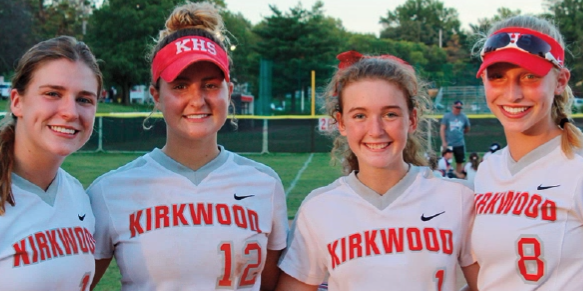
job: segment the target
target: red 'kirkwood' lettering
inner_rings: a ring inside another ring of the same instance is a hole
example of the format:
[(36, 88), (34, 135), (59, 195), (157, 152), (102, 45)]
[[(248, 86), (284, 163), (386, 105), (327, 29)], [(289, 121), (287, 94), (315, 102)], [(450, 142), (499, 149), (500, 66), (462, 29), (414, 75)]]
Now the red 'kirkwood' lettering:
[(88, 229), (80, 227), (53, 229), (35, 233), (28, 236), (13, 244), (14, 254), (13, 267), (20, 267), (43, 262), (47, 260), (51, 260), (77, 254), (93, 254), (95, 249), (95, 241), (91, 233)]
[(509, 191), (507, 192), (488, 193), (482, 194), (476, 194), (475, 199), (475, 209), (477, 215), (493, 214), (498, 215), (506, 215), (510, 214), (514, 216), (523, 216), (534, 219), (540, 219), (546, 221), (556, 221), (556, 203), (553, 201), (538, 194), (531, 194), (528, 192), (519, 192)]
[[(442, 253), (448, 255), (452, 255), (454, 250), (453, 241), (453, 233), (451, 230), (430, 228), (387, 228), (389, 229), (369, 230), (359, 233), (355, 233), (338, 239), (332, 242), (327, 244), (327, 249), (330, 256), (330, 264), (332, 269), (346, 262), (360, 258), (376, 255), (386, 255), (402, 253), (407, 251), (416, 252), (427, 251), (437, 253)], [(384, 246), (382, 250), (377, 247), (380, 245)]]
[(211, 203), (189, 203), (185, 204), (177, 204), (169, 206), (165, 205), (161, 205), (136, 211), (129, 215), (129, 221), (130, 237), (132, 238), (150, 231), (162, 228), (187, 226), (202, 225), (213, 225), (217, 224), (224, 225), (233, 225), (240, 228), (249, 229), (258, 233), (261, 233), (258, 214), (253, 210), (244, 207), (240, 205), (230, 205), (222, 203), (217, 204)]

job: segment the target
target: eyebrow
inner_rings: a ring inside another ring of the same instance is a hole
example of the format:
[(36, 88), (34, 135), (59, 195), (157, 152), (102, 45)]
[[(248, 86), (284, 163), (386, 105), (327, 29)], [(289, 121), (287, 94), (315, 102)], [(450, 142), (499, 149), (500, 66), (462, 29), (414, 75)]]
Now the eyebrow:
[[(220, 75), (216, 75), (207, 77), (200, 79), (203, 81), (216, 80), (214, 79), (222, 80), (226, 78), (221, 74)], [(170, 83), (178, 81), (189, 81), (190, 79), (186, 77), (178, 76), (171, 82)]]
[[(402, 109), (400, 106), (396, 105), (390, 105), (382, 107), (382, 110), (393, 109), (403, 110)], [(361, 110), (366, 111), (367, 109), (363, 107), (354, 107), (347, 111), (347, 113), (349, 113), (355, 111)]]
[[(48, 88), (61, 91), (66, 91), (67, 89), (63, 86), (56, 85), (52, 85), (48, 84), (49, 85), (43, 85), (39, 86), (39, 89)], [(97, 94), (93, 92), (89, 91), (82, 90), (81, 92), (80, 90), (80, 95), (88, 95), (92, 96), (97, 97)]]

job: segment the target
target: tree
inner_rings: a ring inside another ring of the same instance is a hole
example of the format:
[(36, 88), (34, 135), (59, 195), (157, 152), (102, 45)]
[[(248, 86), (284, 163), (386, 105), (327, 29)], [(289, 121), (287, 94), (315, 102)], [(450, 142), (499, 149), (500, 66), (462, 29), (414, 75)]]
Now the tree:
[(0, 35), (1, 39), (6, 40), (0, 48), (0, 73), (7, 74), (13, 70), (17, 59), (29, 48), (37, 42), (61, 35), (68, 35), (73, 36), (79, 39), (83, 39), (83, 25), (94, 6), (94, 0), (0, 0)]
[(255, 90), (257, 84), (257, 80), (260, 56), (255, 50), (258, 40), (258, 36), (252, 32), (253, 25), (239, 13), (235, 14), (229, 11), (225, 10), (222, 14), (225, 25), (230, 34), (229, 36), (231, 44), (229, 49), (231, 50), (230, 54), (233, 61), (233, 65), (230, 71), (232, 81), (236, 81), (239, 84), (247, 83), (251, 85), (250, 90), (256, 94)]
[(552, 0), (547, 2), (553, 16), (552, 18), (559, 28), (564, 38), (567, 48), (565, 55), (566, 59), (565, 64), (570, 67), (572, 84), (576, 95), (581, 96), (583, 93), (583, 64), (580, 60), (580, 57), (583, 52), (583, 28), (581, 24), (583, 21), (583, 1), (579, 0), (566, 0), (560, 1)]
[(254, 32), (261, 37), (255, 48), (262, 58), (273, 60), (273, 84), (277, 84), (273, 89), (274, 94), (282, 98), (287, 94), (291, 95), (291, 111), (295, 113), (295, 92), (307, 88), (310, 84), (310, 71), (315, 70), (318, 77), (317, 84), (322, 85), (330, 78), (335, 62), (335, 56), (339, 53), (338, 48), (341, 43), (341, 37), (344, 30), (339, 21), (324, 15), (322, 2), (318, 0), (310, 10), (306, 10), (299, 4), (288, 12), (284, 13), (275, 6), (270, 6), (273, 15), (267, 17), (254, 28)]
[(24, 52), (36, 42), (36, 38), (32, 34), (33, 20), (32, 13), (29, 6), (25, 2), (10, 0), (0, 0), (0, 39), (2, 39), (2, 44), (0, 47), (0, 75), (7, 77), (14, 69), (16, 61)]
[(477, 20), (478, 24), (470, 24), (470, 28), (472, 33), (485, 35), (489, 30), (491, 28), (492, 24), (507, 18), (508, 18), (522, 14), (519, 9), (513, 10), (503, 7), (497, 8), (497, 14), (490, 18), (480, 18)]
[(453, 8), (446, 8), (443, 3), (437, 0), (407, 0), (404, 4), (399, 6), (393, 11), (388, 11), (387, 17), (381, 17), (380, 22), (384, 27), (381, 33), (381, 38), (387, 38), (395, 40), (402, 40), (414, 42), (421, 42), (427, 45), (434, 45), (439, 44), (439, 35), (441, 30), (442, 36), (442, 42), (445, 43), (455, 34), (460, 33), (460, 24), (457, 11)]

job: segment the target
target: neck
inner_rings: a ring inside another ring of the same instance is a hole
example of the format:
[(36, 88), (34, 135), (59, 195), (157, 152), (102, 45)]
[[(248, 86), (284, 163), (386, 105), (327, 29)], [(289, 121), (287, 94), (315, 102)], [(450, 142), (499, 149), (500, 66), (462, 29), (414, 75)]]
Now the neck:
[(538, 147), (563, 133), (559, 128), (555, 128), (555, 129), (543, 132), (539, 134), (535, 135), (530, 135), (522, 133), (517, 134), (505, 132), (509, 150), (511, 156), (514, 161), (518, 161), (526, 155)]
[(365, 167), (360, 169), (357, 175), (358, 179), (365, 185), (373, 190), (380, 195), (383, 195), (401, 180), (407, 173), (409, 169), (409, 165), (403, 161), (399, 163), (396, 167), (386, 168), (371, 168)]
[(48, 157), (41, 154), (30, 151), (23, 147), (19, 147), (17, 142), (15, 143), (14, 164), (13, 172), (23, 178), (36, 185), (46, 191), (54, 179), (60, 166), (65, 158), (63, 157)]
[(193, 170), (197, 170), (218, 156), (219, 152), (216, 133), (214, 136), (199, 140), (182, 139), (177, 137), (172, 137), (168, 136), (166, 144), (162, 149), (163, 152), (174, 160), (187, 167)]

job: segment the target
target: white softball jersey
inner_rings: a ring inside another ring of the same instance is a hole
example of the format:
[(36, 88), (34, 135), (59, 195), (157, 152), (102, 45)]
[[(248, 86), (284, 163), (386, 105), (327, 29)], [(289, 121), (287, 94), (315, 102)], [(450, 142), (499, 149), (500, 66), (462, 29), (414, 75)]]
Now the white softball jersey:
[(228, 151), (220, 146), (220, 155), (198, 170), (194, 171), (178, 163), (157, 149), (116, 170), (110, 172), (97, 179), (88, 189), (96, 219), (96, 259), (115, 258), (121, 272), (122, 290), (259, 290), (262, 270), (265, 263), (267, 250), (281, 250), (285, 248), (288, 225), (285, 195), (280, 179), (272, 169)]
[(19, 176), (12, 174), (12, 189), (16, 202), (15, 206), (6, 205), (6, 213), (0, 217), (0, 264), (1, 290), (35, 291), (40, 290), (88, 290), (94, 275), (94, 257), (95, 243), (93, 236), (95, 221), (88, 197), (79, 181), (60, 168), (55, 178), (46, 191)]
[(568, 159), (561, 150), (559, 136), (533, 150), (517, 162), (512, 159), (507, 148), (490, 155), (479, 167), (475, 181), (475, 208), (476, 216), (472, 237), (473, 253), (481, 267), (478, 277), (478, 286), (480, 291), (503, 290), (524, 291), (528, 290), (551, 291), (563, 290), (568, 291), (583, 290), (583, 187), (583, 158), (576, 154), (574, 159)]
[(354, 173), (340, 178), (328, 186), (313, 191), (305, 198), (295, 218), (287, 248), (279, 264), (280, 268), (289, 275), (307, 284), (318, 285), (328, 276), (329, 290), (395, 290), (434, 291), (455, 290), (457, 265), (466, 266), (473, 264), (469, 239), (473, 217), (473, 190), (453, 179), (443, 179), (435, 177), (429, 168), (412, 166), (404, 178), (382, 196), (360, 182)]

